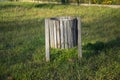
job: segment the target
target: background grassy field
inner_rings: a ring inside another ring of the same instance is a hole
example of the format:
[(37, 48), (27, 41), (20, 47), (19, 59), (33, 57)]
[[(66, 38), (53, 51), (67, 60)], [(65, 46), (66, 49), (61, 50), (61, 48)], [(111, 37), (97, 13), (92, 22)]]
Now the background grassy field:
[[(12, 2), (14, 3), (6, 2), (0, 2), (0, 80), (55, 80), (119, 80), (120, 78), (120, 8), (116, 9), (103, 7), (87, 7), (82, 6), (60, 5), (47, 4), (23, 3), (18, 3)], [(58, 16), (79, 16), (81, 17), (82, 25), (82, 40), (83, 54), (83, 58), (80, 60), (77, 59), (77, 47), (76, 47), (72, 49), (62, 50), (56, 49), (52, 49), (51, 54), (51, 62), (46, 63), (45, 60), (45, 48), (44, 19), (50, 17), (55, 17)]]

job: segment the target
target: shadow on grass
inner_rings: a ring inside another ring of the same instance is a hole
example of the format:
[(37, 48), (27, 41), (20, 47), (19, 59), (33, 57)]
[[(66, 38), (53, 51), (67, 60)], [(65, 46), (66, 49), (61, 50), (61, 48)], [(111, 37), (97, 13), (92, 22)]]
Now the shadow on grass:
[[(44, 19), (43, 18), (37, 19), (38, 18), (31, 20), (32, 19), (28, 19), (21, 21), (15, 20), (17, 21), (3, 21), (5, 22), (1, 21), (0, 22), (0, 32), (12, 31), (19, 30), (24, 29), (22, 28), (26, 29), (33, 28), (33, 27), (37, 27), (44, 26)], [(7, 24), (7, 25), (6, 26), (6, 24)]]
[(55, 4), (37, 4), (33, 7), (38, 8), (47, 8), (51, 9), (54, 8)]
[(0, 9), (14, 8), (19, 6), (18, 5), (8, 4), (6, 5), (0, 5)]
[(50, 56), (50, 60), (53, 61), (54, 61), (61, 57), (61, 56), (64, 52), (64, 50), (58, 49), (51, 49), (50, 52), (51, 50), (50, 54), (51, 52)]
[(27, 8), (47, 8), (51, 9), (54, 8), (55, 5), (59, 5), (57, 4), (43, 4), (35, 3), (37, 4), (33, 3), (29, 4), (31, 3), (21, 3), (23, 4), (15, 3), (5, 3), (7, 4), (2, 4), (0, 5), (0, 9), (14, 8), (16, 7)]
[(91, 44), (93, 43), (88, 43), (87, 45), (83, 46), (83, 50), (87, 50), (87, 52), (85, 52), (84, 56), (88, 58), (91, 56), (99, 55), (101, 51), (105, 51), (106, 53), (106, 50), (111, 49), (113, 49), (120, 48), (120, 37), (118, 37), (115, 39), (105, 43), (100, 41), (95, 42), (97, 43)]
[[(120, 48), (120, 37), (117, 37), (116, 39), (106, 42), (97, 41), (96, 43), (88, 43), (87, 45), (83, 46), (83, 57), (88, 58), (86, 59), (93, 57), (93, 56), (97, 56), (98, 55), (102, 53), (100, 52), (105, 52), (107, 55), (107, 51), (111, 50), (109, 49), (115, 50), (119, 48)], [(66, 60), (71, 58), (69, 57), (70, 58), (66, 57), (69, 55), (70, 57), (71, 53), (71, 51), (67, 51), (67, 53), (65, 49), (64, 50), (58, 49), (52, 49), (51, 52), (50, 56), (50, 60), (53, 62), (58, 60), (59, 62), (58, 58), (59, 59), (63, 61), (67, 61)], [(74, 55), (76, 59), (78, 53), (76, 52), (74, 52), (77, 51), (76, 47), (75, 50), (75, 51), (74, 51), (72, 51), (73, 55), (72, 57), (74, 58)]]

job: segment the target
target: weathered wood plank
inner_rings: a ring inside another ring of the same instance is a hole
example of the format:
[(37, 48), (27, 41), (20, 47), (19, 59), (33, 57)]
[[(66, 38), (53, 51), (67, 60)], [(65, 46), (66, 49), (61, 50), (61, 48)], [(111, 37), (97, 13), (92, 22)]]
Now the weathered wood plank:
[(72, 24), (73, 36), (73, 46), (75, 46), (75, 40), (76, 42), (75, 33), (75, 28), (74, 24), (75, 26), (74, 20), (72, 20)]
[(66, 32), (68, 32), (67, 28), (69, 27), (67, 23), (69, 21), (65, 20), (64, 23), (64, 35), (65, 43), (64, 43), (66, 50), (68, 47), (68, 33)]
[(56, 21), (56, 25), (57, 29), (56, 32), (57, 30), (57, 48), (61, 48), (61, 44), (60, 46), (61, 43), (60, 36), (60, 24), (59, 26), (60, 22), (58, 21)]
[(78, 26), (78, 58), (82, 58), (82, 46), (81, 33), (81, 24), (80, 17), (77, 17), (77, 21), (78, 25), (77, 28)]
[(73, 21), (72, 19), (70, 24), (71, 28), (71, 49), (73, 46), (73, 39), (74, 41), (73, 36)]
[(61, 39), (61, 49), (64, 49), (64, 28), (63, 21), (60, 21), (60, 27)]
[(51, 24), (51, 20), (49, 20), (49, 27), (50, 31), (49, 29), (50, 33), (50, 47), (52, 47), (52, 39), (51, 41), (52, 37), (51, 34), (52, 36), (52, 29)]
[(54, 46), (54, 24), (52, 20), (50, 20), (50, 26), (49, 24), (50, 30), (50, 38), (51, 48), (54, 48), (55, 44)]
[(67, 22), (68, 26), (68, 32), (67, 30), (68, 38), (68, 48), (71, 48), (71, 28), (70, 24), (71, 20), (70, 20)]
[(50, 54), (49, 47), (50, 49), (49, 44), (49, 25), (48, 27), (49, 23), (48, 24), (49, 20), (47, 19), (45, 19), (45, 39), (46, 51), (46, 61), (50, 61)]
[(56, 27), (57, 29), (56, 25), (56, 21), (53, 21), (53, 26), (54, 30), (53, 28), (54, 34), (54, 48), (57, 48), (57, 34), (56, 29), (57, 31)]
[(73, 22), (73, 40), (74, 38), (73, 42), (73, 46), (76, 46), (77, 44), (77, 26), (76, 19), (74, 19)]

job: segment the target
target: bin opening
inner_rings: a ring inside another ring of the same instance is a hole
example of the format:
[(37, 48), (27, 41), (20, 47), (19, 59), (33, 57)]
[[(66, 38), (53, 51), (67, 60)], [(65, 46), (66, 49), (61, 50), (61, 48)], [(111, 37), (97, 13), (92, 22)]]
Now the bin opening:
[(77, 19), (75, 17), (65, 16), (62, 17), (52, 18), (49, 19), (52, 20), (65, 21)]

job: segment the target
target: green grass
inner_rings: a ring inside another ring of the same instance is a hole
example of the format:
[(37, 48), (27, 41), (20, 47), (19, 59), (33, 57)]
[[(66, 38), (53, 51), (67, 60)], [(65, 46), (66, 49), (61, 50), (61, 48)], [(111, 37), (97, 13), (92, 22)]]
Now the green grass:
[[(120, 9), (116, 9), (104, 7), (90, 7), (78, 6), (62, 5), (44, 4), (30, 3), (0, 2), (0, 80), (10, 80), (11, 77), (12, 79), (13, 80), (119, 80), (120, 78), (120, 22), (119, 24), (120, 18)], [(44, 19), (47, 18), (51, 17), (55, 17), (57, 16), (79, 16), (81, 17), (82, 25), (82, 40), (83, 54), (83, 58), (80, 60), (77, 59), (77, 47), (70, 49), (65, 50), (53, 49), (51, 51), (51, 61), (46, 63), (45, 60), (45, 48)]]

